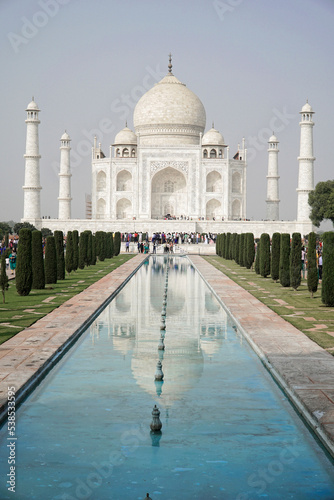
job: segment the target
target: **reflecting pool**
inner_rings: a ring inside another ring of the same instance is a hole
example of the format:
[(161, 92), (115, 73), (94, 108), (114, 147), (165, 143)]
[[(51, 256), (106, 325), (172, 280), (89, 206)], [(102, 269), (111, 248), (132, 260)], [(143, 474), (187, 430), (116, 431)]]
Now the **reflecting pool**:
[[(97, 500), (144, 499), (148, 491), (152, 500), (219, 499), (251, 500), (259, 498), (278, 499), (334, 499), (334, 465), (300, 419), (210, 290), (186, 257), (157, 257), (150, 258), (86, 331), (79, 340), (20, 407), (17, 413), (17, 432), (16, 495), (7, 491), (5, 476), (8, 472), (7, 425), (1, 429), (1, 475), (0, 498), (35, 499), (41, 500), (92, 499)], [(156, 403), (161, 413), (162, 433), (151, 434), (152, 409)], [(156, 366), (160, 359), (164, 375), (163, 382), (155, 380)], [(162, 319), (165, 294), (167, 301), (165, 323)], [(157, 349), (162, 336), (165, 350)]]

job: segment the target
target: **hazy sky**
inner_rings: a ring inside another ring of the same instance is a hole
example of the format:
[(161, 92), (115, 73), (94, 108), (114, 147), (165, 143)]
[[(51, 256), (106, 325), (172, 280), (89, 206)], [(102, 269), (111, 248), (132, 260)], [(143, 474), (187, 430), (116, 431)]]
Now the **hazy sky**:
[(21, 220), (23, 213), (24, 159), (26, 131), (26, 107), (33, 95), (40, 108), (41, 200), (41, 215), (58, 217), (58, 178), (60, 138), (66, 128), (72, 140), (72, 217), (85, 217), (85, 194), (91, 191), (91, 147), (94, 133), (98, 134), (105, 154), (109, 157), (109, 146), (126, 121), (133, 128), (132, 116), (135, 104), (141, 96), (167, 73), (168, 53), (173, 53), (173, 74), (199, 96), (206, 109), (208, 131), (212, 122), (223, 135), (232, 155), (237, 151), (238, 142), (245, 136), (248, 152), (247, 189), (247, 217), (255, 219), (265, 218), (266, 205), (267, 141), (273, 129), (279, 140), (280, 219), (296, 219), (299, 142), (300, 134), (299, 113), (307, 98), (315, 111), (314, 122), (315, 181), (333, 179), (332, 141), (334, 108), (333, 86), (334, 78), (334, 2), (329, 0), (37, 0), (1, 0), (0, 5), (2, 119), (0, 123), (1, 163), (0, 220)]

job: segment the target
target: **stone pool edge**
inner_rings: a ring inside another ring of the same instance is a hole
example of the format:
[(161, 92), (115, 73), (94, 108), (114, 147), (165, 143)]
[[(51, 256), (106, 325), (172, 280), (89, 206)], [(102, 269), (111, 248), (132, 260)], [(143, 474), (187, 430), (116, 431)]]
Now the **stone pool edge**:
[(286, 394), (296, 410), (303, 418), (330, 454), (334, 459), (334, 358), (300, 331), (287, 322), (249, 293), (201, 257), (193, 255), (187, 257), (233, 320), (238, 328), (276, 381)]
[(8, 387), (15, 387), (16, 408), (40, 382), (50, 370), (77, 340), (90, 323), (94, 320), (103, 309), (121, 290), (148, 258), (148, 255), (139, 254), (129, 260), (101, 279), (67, 301), (47, 315), (40, 319), (30, 327), (26, 328), (0, 346), (0, 424), (7, 419), (7, 397)]

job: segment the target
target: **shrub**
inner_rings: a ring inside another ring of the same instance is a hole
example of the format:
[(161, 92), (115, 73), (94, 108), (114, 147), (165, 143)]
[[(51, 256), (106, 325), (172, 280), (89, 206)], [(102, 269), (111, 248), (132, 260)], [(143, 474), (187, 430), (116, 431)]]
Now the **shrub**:
[(323, 260), (322, 283), (322, 295), (321, 293), (322, 302), (327, 306), (334, 307), (334, 232), (325, 232), (323, 235)]
[(226, 235), (225, 248), (225, 259), (229, 260), (230, 258), (230, 252), (231, 238), (231, 234), (229, 231)]
[(32, 289), (45, 289), (45, 281), (44, 260), (43, 253), (42, 232), (37, 230), (32, 232), (32, 273), (33, 277), (32, 284)]
[(290, 235), (287, 233), (281, 233), (280, 256), (280, 265), (279, 276), (280, 284), (284, 287), (290, 287)]
[(16, 278), (16, 287), (18, 294), (22, 296), (26, 296), (30, 293), (32, 286), (32, 233), (31, 229), (25, 228), (20, 228), (20, 234), (17, 255)]
[(292, 240), (290, 256), (290, 284), (293, 289), (297, 289), (301, 282), (301, 253), (302, 249), (301, 234), (299, 233), (292, 233)]
[(312, 299), (313, 298), (313, 294), (317, 291), (318, 287), (318, 274), (316, 258), (316, 234), (312, 231), (308, 236), (308, 240), (307, 263), (307, 283), (308, 289), (311, 294)]
[(279, 278), (280, 255), (280, 242), (281, 238), (280, 233), (275, 233), (273, 234), (272, 239), (271, 262), (271, 277), (276, 283)]
[(67, 273), (71, 273), (74, 269), (74, 250), (73, 239), (73, 235), (72, 231), (68, 231), (67, 235), (66, 246), (65, 265)]
[(270, 276), (270, 238), (269, 234), (266, 233), (262, 233), (260, 239), (260, 275), (266, 278), (269, 274)]
[(45, 284), (57, 284), (57, 258), (55, 240), (55, 236), (49, 236), (46, 238), (45, 257)]
[(64, 239), (63, 232), (61, 231), (55, 231), (54, 234), (56, 250), (57, 258), (57, 280), (64, 280), (65, 278), (65, 267), (64, 246)]
[(224, 233), (222, 234), (221, 243), (220, 256), (224, 258), (225, 258), (226, 241), (226, 233)]
[(93, 260), (92, 251), (92, 233), (89, 229), (87, 232), (88, 236), (87, 247), (87, 264), (88, 266), (92, 264), (92, 258)]
[(96, 236), (94, 235), (92, 235), (92, 258), (91, 265), (96, 265)]

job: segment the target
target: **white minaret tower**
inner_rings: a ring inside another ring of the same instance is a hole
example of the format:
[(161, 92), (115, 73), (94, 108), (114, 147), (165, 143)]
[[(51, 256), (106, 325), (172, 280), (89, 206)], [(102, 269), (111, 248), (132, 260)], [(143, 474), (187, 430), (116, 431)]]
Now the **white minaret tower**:
[(313, 165), (315, 158), (313, 155), (313, 129), (314, 123), (312, 118), (314, 113), (311, 107), (307, 100), (300, 113), (301, 115), (300, 128), (301, 126), (300, 145), (300, 156), (298, 157), (299, 165), (298, 185), (297, 192), (298, 199), (297, 206), (297, 221), (309, 221), (310, 207), (308, 203), (308, 196), (310, 191), (314, 190), (314, 165)]
[(279, 186), (278, 163), (278, 151), (279, 153), (278, 144), (279, 142), (273, 132), (273, 134), (268, 141), (268, 163), (267, 186), (267, 197), (266, 202), (267, 206), (266, 213), (266, 218), (269, 220), (279, 220)]
[(27, 118), (25, 121), (27, 125), (26, 144), (26, 151), (24, 156), (25, 160), (25, 177), (23, 189), (24, 191), (24, 201), (23, 220), (30, 221), (34, 221), (41, 218), (40, 199), (40, 193), (41, 189), (40, 182), (40, 172), (39, 161), (41, 157), (39, 153), (39, 145), (38, 126), (40, 123), (38, 115), (39, 111), (38, 106), (33, 97), (26, 110), (27, 112)]
[(59, 195), (58, 199), (59, 203), (59, 219), (63, 220), (71, 218), (71, 183), (70, 160), (70, 142), (71, 140), (69, 136), (66, 131), (61, 138), (61, 144), (60, 148), (61, 154), (60, 161), (59, 182)]

